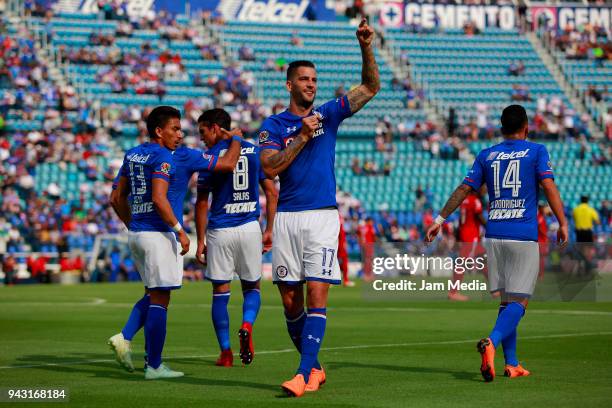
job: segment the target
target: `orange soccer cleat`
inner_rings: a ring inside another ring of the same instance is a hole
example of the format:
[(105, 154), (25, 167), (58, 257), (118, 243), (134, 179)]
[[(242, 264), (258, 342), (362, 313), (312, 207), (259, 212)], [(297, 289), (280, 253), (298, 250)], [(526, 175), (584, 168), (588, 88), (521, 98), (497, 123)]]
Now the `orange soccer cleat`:
[(297, 374), (294, 378), (290, 380), (285, 382), (281, 385), (282, 389), (286, 392), (288, 396), (293, 397), (301, 397), (305, 392), (306, 388), (306, 384), (304, 378), (302, 374)]
[(233, 365), (233, 354), (230, 348), (227, 350), (223, 350), (220, 355), (215, 364), (215, 365), (223, 367), (232, 367)]
[(506, 365), (504, 371), (504, 376), (512, 378), (525, 376), (529, 376), (530, 372), (529, 371), (525, 369), (519, 364), (520, 365), (514, 366), (510, 365)]
[(253, 360), (254, 356), (254, 348), (252, 336), (252, 325), (248, 323), (244, 323), (238, 333), (239, 338), (240, 342), (240, 353), (239, 353), (242, 363), (246, 365), (250, 364)]
[(481, 365), (480, 370), (485, 382), (490, 382), (494, 380), (495, 376), (494, 360), (495, 352), (495, 348), (490, 338), (486, 338), (480, 340), (477, 345), (477, 349), (481, 355)]
[(324, 370), (321, 366), (321, 369), (312, 368), (310, 373), (309, 380), (306, 386), (306, 391), (309, 392), (317, 391), (326, 381), (326, 375)]

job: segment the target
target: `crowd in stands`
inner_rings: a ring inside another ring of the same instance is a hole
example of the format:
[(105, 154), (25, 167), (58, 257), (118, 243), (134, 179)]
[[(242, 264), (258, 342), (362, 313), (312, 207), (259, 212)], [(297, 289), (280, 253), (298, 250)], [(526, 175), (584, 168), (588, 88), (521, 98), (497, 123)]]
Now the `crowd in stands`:
[[(541, 34), (545, 41), (552, 47), (564, 53), (566, 58), (572, 60), (578, 60), (591, 61), (593, 68), (603, 68), (606, 61), (612, 61), (612, 43), (610, 40), (610, 34), (603, 27), (590, 24), (585, 24), (577, 27), (569, 25), (560, 29), (542, 28), (546, 25), (540, 25)], [(585, 98), (593, 103), (598, 104), (604, 101), (608, 101), (607, 108), (604, 108), (600, 120), (605, 135), (608, 140), (612, 140), (612, 105), (609, 104), (610, 98), (608, 90), (606, 86), (589, 86), (585, 93)]]
[(590, 24), (587, 24), (576, 27), (568, 26), (558, 30), (550, 30), (549, 34), (555, 47), (565, 53), (566, 58), (571, 59), (589, 59), (593, 61), (596, 66), (603, 67), (603, 61), (612, 59), (612, 45), (608, 38), (608, 34), (604, 28)]
[[(80, 99), (73, 85), (58, 86), (50, 80), (48, 68), (36, 58), (32, 36), (23, 31), (12, 37), (0, 28), (0, 236), (3, 272), (16, 270), (16, 263), (24, 261), (35, 279), (48, 280), (45, 270), (53, 252), (65, 254), (74, 250), (88, 250), (98, 234), (125, 231), (108, 204), (109, 185), (118, 170), (117, 163), (103, 169), (99, 168), (97, 159), (114, 157), (109, 148), (112, 139), (120, 137), (127, 126), (135, 126), (138, 131), (137, 142), (144, 142), (146, 133), (143, 120), (150, 110), (139, 106), (109, 105), (95, 108), (90, 102)], [(92, 33), (89, 46), (79, 49), (62, 49), (61, 58), (69, 63), (110, 65), (97, 74), (96, 81), (109, 85), (113, 93), (124, 93), (133, 88), (136, 94), (156, 94), (162, 99), (167, 95), (165, 80), (189, 78), (195, 87), (211, 87), (213, 97), (193, 98), (182, 107), (185, 114), (182, 124), (188, 136), (196, 135), (194, 123), (202, 110), (215, 106), (232, 106), (232, 120), (248, 137), (255, 135), (265, 117), (285, 108), (281, 101), (269, 108), (253, 98), (254, 76), (238, 62), (225, 67), (222, 76), (188, 75), (179, 55), (172, 52), (171, 44), (160, 48), (155, 44), (145, 43), (138, 52), (124, 53), (115, 45), (117, 37), (131, 37), (136, 29), (157, 30), (166, 41), (192, 41), (205, 59), (218, 60), (221, 54), (219, 45), (206, 43), (189, 28), (177, 24), (175, 20), (163, 12), (136, 19), (128, 19), (123, 0), (101, 0), (97, 2), (104, 19), (119, 20), (116, 33)], [(479, 104), (475, 119), (466, 123), (450, 116), (448, 129), (441, 129), (431, 120), (418, 121), (411, 119), (395, 122), (388, 117), (381, 117), (376, 126), (372, 150), (383, 153), (385, 160), (381, 169), (374, 162), (353, 162), (353, 173), (367, 175), (389, 175), (393, 169), (395, 150), (394, 139), (416, 141), (420, 148), (436, 158), (470, 161), (473, 157), (467, 146), (467, 141), (494, 137), (496, 126), (490, 123), (487, 104)], [(358, 199), (347, 192), (338, 192), (338, 203), (344, 219), (350, 254), (359, 253), (360, 228), (371, 222), (378, 238), (390, 241), (411, 241), (422, 239), (424, 231), (433, 222), (432, 193), (430, 189), (419, 187), (415, 192), (414, 212), (407, 215), (384, 210), (367, 213)], [(594, 165), (611, 165), (612, 153), (610, 145), (594, 156), (585, 142), (586, 130), (575, 112), (565, 108), (559, 98), (539, 98), (532, 126), (534, 131), (549, 137), (570, 136), (582, 142), (584, 159), (592, 158)], [(63, 172), (73, 165), (90, 181), (80, 185), (79, 199), (67, 201), (59, 185), (51, 183), (41, 195), (34, 190), (37, 167), (41, 163), (55, 163)], [(92, 280), (137, 280), (132, 259), (114, 247), (99, 254)], [(420, 109), (424, 98), (423, 90), (415, 89), (409, 80), (396, 79), (390, 84), (393, 89), (405, 92), (407, 109)], [(85, 271), (82, 254), (71, 253), (57, 259), (62, 271)], [(15, 115), (21, 120), (34, 122), (41, 113), (40, 126), (32, 130), (5, 130), (9, 115)], [(29, 12), (50, 21), (52, 14), (32, 0)], [(288, 63), (283, 57), (266, 62), (268, 69), (283, 71)], [(519, 60), (508, 67), (509, 75), (523, 75), (524, 65)], [(241, 60), (251, 61), (255, 54), (246, 45), (239, 54)], [(193, 210), (185, 214), (186, 230), (193, 231)], [(610, 206), (606, 202), (600, 211), (602, 218), (610, 223)], [(222, 17), (203, 13), (202, 21), (220, 23)], [(296, 32), (289, 41), (295, 48), (303, 45)], [(44, 253), (28, 259), (16, 254), (30, 251)], [(197, 276), (198, 266), (187, 265), (193, 276)], [(342, 94), (347, 90), (340, 84), (336, 92)], [(195, 146), (198, 139), (191, 137), (187, 141)], [(447, 235), (452, 233), (452, 227), (447, 227)]]

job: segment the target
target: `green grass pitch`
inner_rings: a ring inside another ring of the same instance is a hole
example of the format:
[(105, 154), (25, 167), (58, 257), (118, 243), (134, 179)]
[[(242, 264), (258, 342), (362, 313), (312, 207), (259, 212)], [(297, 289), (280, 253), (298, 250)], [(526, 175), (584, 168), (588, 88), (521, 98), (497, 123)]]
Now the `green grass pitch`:
[[(39, 388), (64, 387), (70, 390), (70, 406), (129, 407), (159, 406), (172, 407), (198, 407), (290, 405), (332, 407), (473, 407), (477, 406), (582, 407), (609, 406), (612, 393), (612, 303), (532, 303), (519, 328), (518, 356), (524, 366), (533, 373), (529, 378), (508, 379), (503, 377), (503, 359), (500, 347), (496, 360), (498, 377), (493, 383), (483, 383), (478, 368), (480, 359), (475, 347), (476, 341), (490, 331), (497, 313), (495, 302), (367, 302), (360, 287), (331, 289), (327, 328), (320, 359), (327, 371), (328, 380), (321, 390), (298, 399), (285, 398), (278, 387), (281, 382), (292, 377), (298, 363), (298, 355), (288, 337), (277, 291), (268, 281), (262, 286), (262, 308), (255, 326), (256, 355), (253, 364), (247, 367), (220, 368), (213, 365), (219, 351), (210, 318), (211, 289), (209, 283), (188, 283), (174, 294), (168, 317), (168, 333), (164, 354), (170, 367), (186, 372), (185, 378), (145, 383), (141, 367), (143, 342), (142, 331), (134, 340), (135, 361), (139, 369), (131, 374), (121, 370), (112, 357), (105, 340), (121, 329), (134, 301), (142, 294), (138, 284), (106, 284), (70, 286), (21, 286), (0, 288), (0, 387)], [(238, 347), (236, 332), (240, 324), (242, 299), (238, 285), (234, 283), (230, 309), (232, 340), (235, 353)], [(37, 407), (51, 404), (31, 403)]]

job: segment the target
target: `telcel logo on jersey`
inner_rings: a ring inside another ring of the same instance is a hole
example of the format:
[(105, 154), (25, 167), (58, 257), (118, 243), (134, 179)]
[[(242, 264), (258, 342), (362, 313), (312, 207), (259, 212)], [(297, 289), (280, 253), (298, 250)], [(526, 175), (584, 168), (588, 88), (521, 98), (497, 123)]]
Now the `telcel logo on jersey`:
[[(255, 147), (243, 147), (245, 148), (241, 148), (241, 150), (240, 155), (253, 154), (255, 154)], [(222, 149), (219, 153), (219, 157), (223, 157), (226, 154), (227, 150), (228, 149)], [(212, 159), (212, 156), (208, 156), (211, 157)]]
[(228, 204), (224, 205), (224, 208), (227, 214), (244, 213), (248, 213), (252, 212), (256, 210), (256, 202), (244, 202), (242, 203), (238, 203)]
[(297, 22), (301, 20), (308, 6), (309, 0), (302, 0), (298, 3), (280, 2), (276, 0), (262, 1), (246, 0), (242, 6), (238, 14), (237, 19), (241, 21), (257, 21), (280, 22), (286, 23)]
[(138, 153), (134, 153), (132, 154), (127, 156), (127, 159), (132, 162), (139, 163), (143, 163), (141, 164), (147, 163), (148, 160), (150, 156), (149, 154), (145, 155), (137, 154)]
[(498, 160), (504, 160), (520, 158), (527, 157), (527, 154), (530, 149), (525, 149), (527, 150), (508, 153), (506, 153), (500, 152), (495, 159)]

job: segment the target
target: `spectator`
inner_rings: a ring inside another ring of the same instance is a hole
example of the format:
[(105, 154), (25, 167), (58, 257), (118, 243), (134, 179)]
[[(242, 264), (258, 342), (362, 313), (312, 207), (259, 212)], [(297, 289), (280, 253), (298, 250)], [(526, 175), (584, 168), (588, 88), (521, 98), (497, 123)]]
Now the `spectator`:
[(247, 61), (255, 61), (255, 55), (253, 49), (244, 44), (239, 48), (238, 52), (238, 56), (240, 60)]
[(612, 219), (612, 210), (610, 206), (610, 204), (608, 200), (603, 200), (600, 208), (599, 213), (601, 217), (602, 223), (607, 226), (611, 225)]
[(295, 47), (303, 47), (303, 40), (300, 38), (298, 33), (295, 29), (292, 33), (290, 40), (290, 44)]
[(363, 169), (361, 168), (360, 163), (358, 158), (353, 158), (351, 166), (352, 171), (354, 175), (360, 175), (363, 173)]
[(17, 263), (14, 257), (10, 254), (5, 256), (2, 262), (2, 270), (5, 276), (4, 281), (5, 285), (10, 286), (16, 284), (16, 277)]
[(514, 61), (509, 65), (508, 70), (508, 74), (512, 76), (519, 76), (524, 74), (525, 68), (525, 67), (522, 61), (514, 62)]

